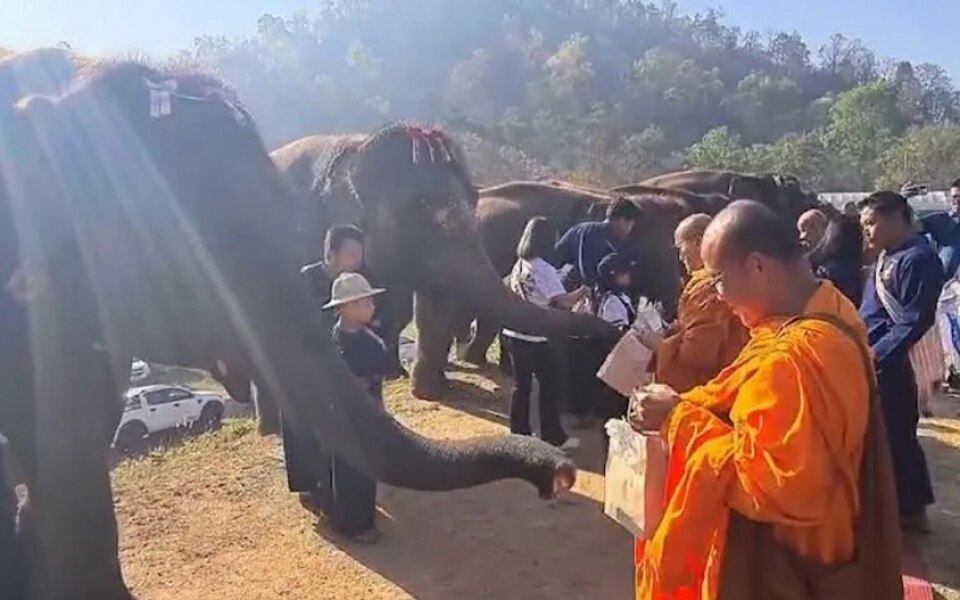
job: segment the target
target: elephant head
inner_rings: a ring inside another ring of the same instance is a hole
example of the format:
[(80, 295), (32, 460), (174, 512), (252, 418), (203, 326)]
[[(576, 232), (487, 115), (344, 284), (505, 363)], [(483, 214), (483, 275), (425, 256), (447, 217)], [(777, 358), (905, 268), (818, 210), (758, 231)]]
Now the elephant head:
[(605, 335), (609, 333), (607, 326), (593, 317), (534, 307), (509, 292), (491, 263), (478, 233), (476, 220), (477, 192), (468, 177), (465, 162), (459, 147), (442, 131), (401, 122), (376, 132), (356, 147), (344, 147), (327, 165), (325, 186), (329, 189), (337, 180), (337, 173), (344, 172), (352, 193), (347, 200), (339, 194), (328, 196), (323, 204), (344, 203), (363, 210), (362, 226), (367, 235), (367, 259), (369, 268), (377, 280), (387, 285), (399, 284), (412, 288), (433, 298), (461, 305), (466, 311), (491, 318), (509, 327), (538, 334)]
[[(0, 406), (0, 431), (10, 439), (12, 452), (29, 455), (34, 475), (27, 483), (38, 504), (39, 538), (51, 589), (46, 598), (127, 598), (121, 579), (105, 452), (121, 409), (112, 372), (134, 355), (171, 364), (209, 366), (224, 348), (234, 350), (284, 409), (310, 426), (326, 446), (384, 483), (422, 490), (449, 490), (506, 478), (528, 479), (545, 496), (573, 483), (574, 467), (562, 453), (535, 439), (511, 436), (454, 442), (430, 440), (407, 429), (372, 402), (336, 352), (299, 277), (299, 249), (289, 242), (295, 219), (294, 202), (264, 148), (251, 118), (221, 82), (205, 76), (160, 71), (135, 63), (118, 62), (94, 69), (58, 98), (32, 98), (0, 117), (0, 202), (14, 226), (0, 228), (5, 255), (0, 260), (45, 269), (51, 282), (43, 295), (14, 311), (26, 334), (0, 338), (0, 355), (26, 356), (32, 371), (14, 372), (0, 365), (0, 385), (6, 394)], [(471, 277), (489, 281), (489, 264), (476, 255), (461, 174), (438, 163), (425, 168), (441, 184), (435, 194), (402, 176), (397, 189), (373, 181), (372, 167), (387, 167), (386, 158), (412, 151), (407, 131), (395, 128), (369, 139), (352, 180), (372, 219), (372, 229), (416, 253), (429, 248), (416, 235), (425, 236), (443, 256), (429, 256), (426, 279), (433, 285), (449, 275), (481, 296)], [(496, 300), (525, 319), (536, 316), (527, 308), (515, 308), (505, 293)], [(411, 227), (413, 231), (385, 232), (390, 225)], [(462, 265), (477, 270), (457, 274)]]
[(727, 195), (732, 199), (750, 199), (772, 204), (771, 209), (793, 222), (807, 210), (818, 206), (816, 194), (805, 192), (797, 178), (789, 175), (768, 174), (758, 175), (749, 175), (733, 174), (730, 179)]

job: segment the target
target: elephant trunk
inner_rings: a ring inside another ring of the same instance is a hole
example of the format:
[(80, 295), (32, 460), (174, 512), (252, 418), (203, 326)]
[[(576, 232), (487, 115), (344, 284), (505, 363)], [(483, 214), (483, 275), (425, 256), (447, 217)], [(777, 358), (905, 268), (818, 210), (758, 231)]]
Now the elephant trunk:
[(251, 349), (261, 377), (289, 418), (308, 424), (316, 437), (328, 448), (381, 482), (404, 488), (426, 491), (440, 491), (471, 487), (502, 479), (522, 479), (534, 485), (543, 497), (553, 495), (558, 479), (564, 486), (573, 485), (575, 466), (562, 452), (539, 440), (517, 436), (496, 437), (459, 441), (441, 441), (429, 439), (406, 428), (373, 401), (342, 360), (329, 338), (313, 322), (314, 307), (293, 294), (277, 295), (276, 303), (269, 310), (273, 317), (268, 331), (257, 331), (258, 344)]
[(508, 328), (532, 335), (603, 337), (613, 336), (617, 333), (609, 324), (591, 315), (539, 307), (523, 300), (509, 290), (492, 265), (486, 253), (480, 244), (479, 237), (459, 240), (457, 244), (431, 256), (423, 265), (425, 274), (428, 280), (424, 285), (438, 292), (441, 297), (449, 299), (465, 308), (464, 314), (474, 314)]

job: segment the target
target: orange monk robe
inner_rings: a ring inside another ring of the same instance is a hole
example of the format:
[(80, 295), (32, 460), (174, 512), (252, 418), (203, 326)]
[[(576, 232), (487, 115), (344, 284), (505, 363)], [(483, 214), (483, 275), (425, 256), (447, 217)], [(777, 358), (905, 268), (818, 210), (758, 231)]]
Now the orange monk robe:
[(677, 392), (685, 392), (712, 379), (724, 367), (732, 363), (748, 340), (748, 332), (739, 319), (718, 296), (714, 288), (712, 279), (705, 270), (701, 269), (692, 274), (679, 300), (676, 332), (665, 338), (657, 350), (655, 360), (655, 381), (671, 386)]
[[(650, 541), (637, 543), (637, 600), (688, 599), (713, 600), (717, 595), (730, 508), (751, 520), (771, 524), (775, 539), (803, 557), (829, 564), (849, 560), (855, 551), (854, 523), (858, 507), (859, 472), (870, 400), (860, 349), (844, 334), (826, 323), (805, 320), (780, 330), (783, 319), (767, 322), (751, 330), (751, 339), (733, 364), (710, 382), (685, 394), (661, 430), (671, 450), (664, 517)], [(866, 345), (866, 332), (854, 306), (831, 284), (824, 282), (805, 308), (806, 313), (831, 313), (855, 329)]]

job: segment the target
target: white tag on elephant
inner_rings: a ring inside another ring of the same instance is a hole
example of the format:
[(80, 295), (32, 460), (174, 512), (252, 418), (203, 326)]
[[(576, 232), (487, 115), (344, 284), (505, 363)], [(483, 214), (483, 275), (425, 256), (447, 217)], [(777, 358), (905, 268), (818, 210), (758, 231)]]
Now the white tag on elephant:
[(615, 419), (607, 422), (605, 428), (610, 439), (605, 475), (604, 513), (636, 537), (649, 540), (658, 526), (663, 514), (668, 452), (665, 442), (658, 435), (645, 435), (635, 432), (625, 420)]

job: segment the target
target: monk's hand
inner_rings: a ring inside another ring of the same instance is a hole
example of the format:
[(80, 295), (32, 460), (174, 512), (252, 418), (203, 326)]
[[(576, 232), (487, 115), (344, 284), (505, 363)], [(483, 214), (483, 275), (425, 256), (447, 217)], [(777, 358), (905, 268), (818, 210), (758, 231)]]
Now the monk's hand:
[(679, 395), (669, 386), (654, 384), (636, 391), (631, 399), (628, 417), (630, 423), (634, 430), (641, 432), (658, 431), (680, 401)]

